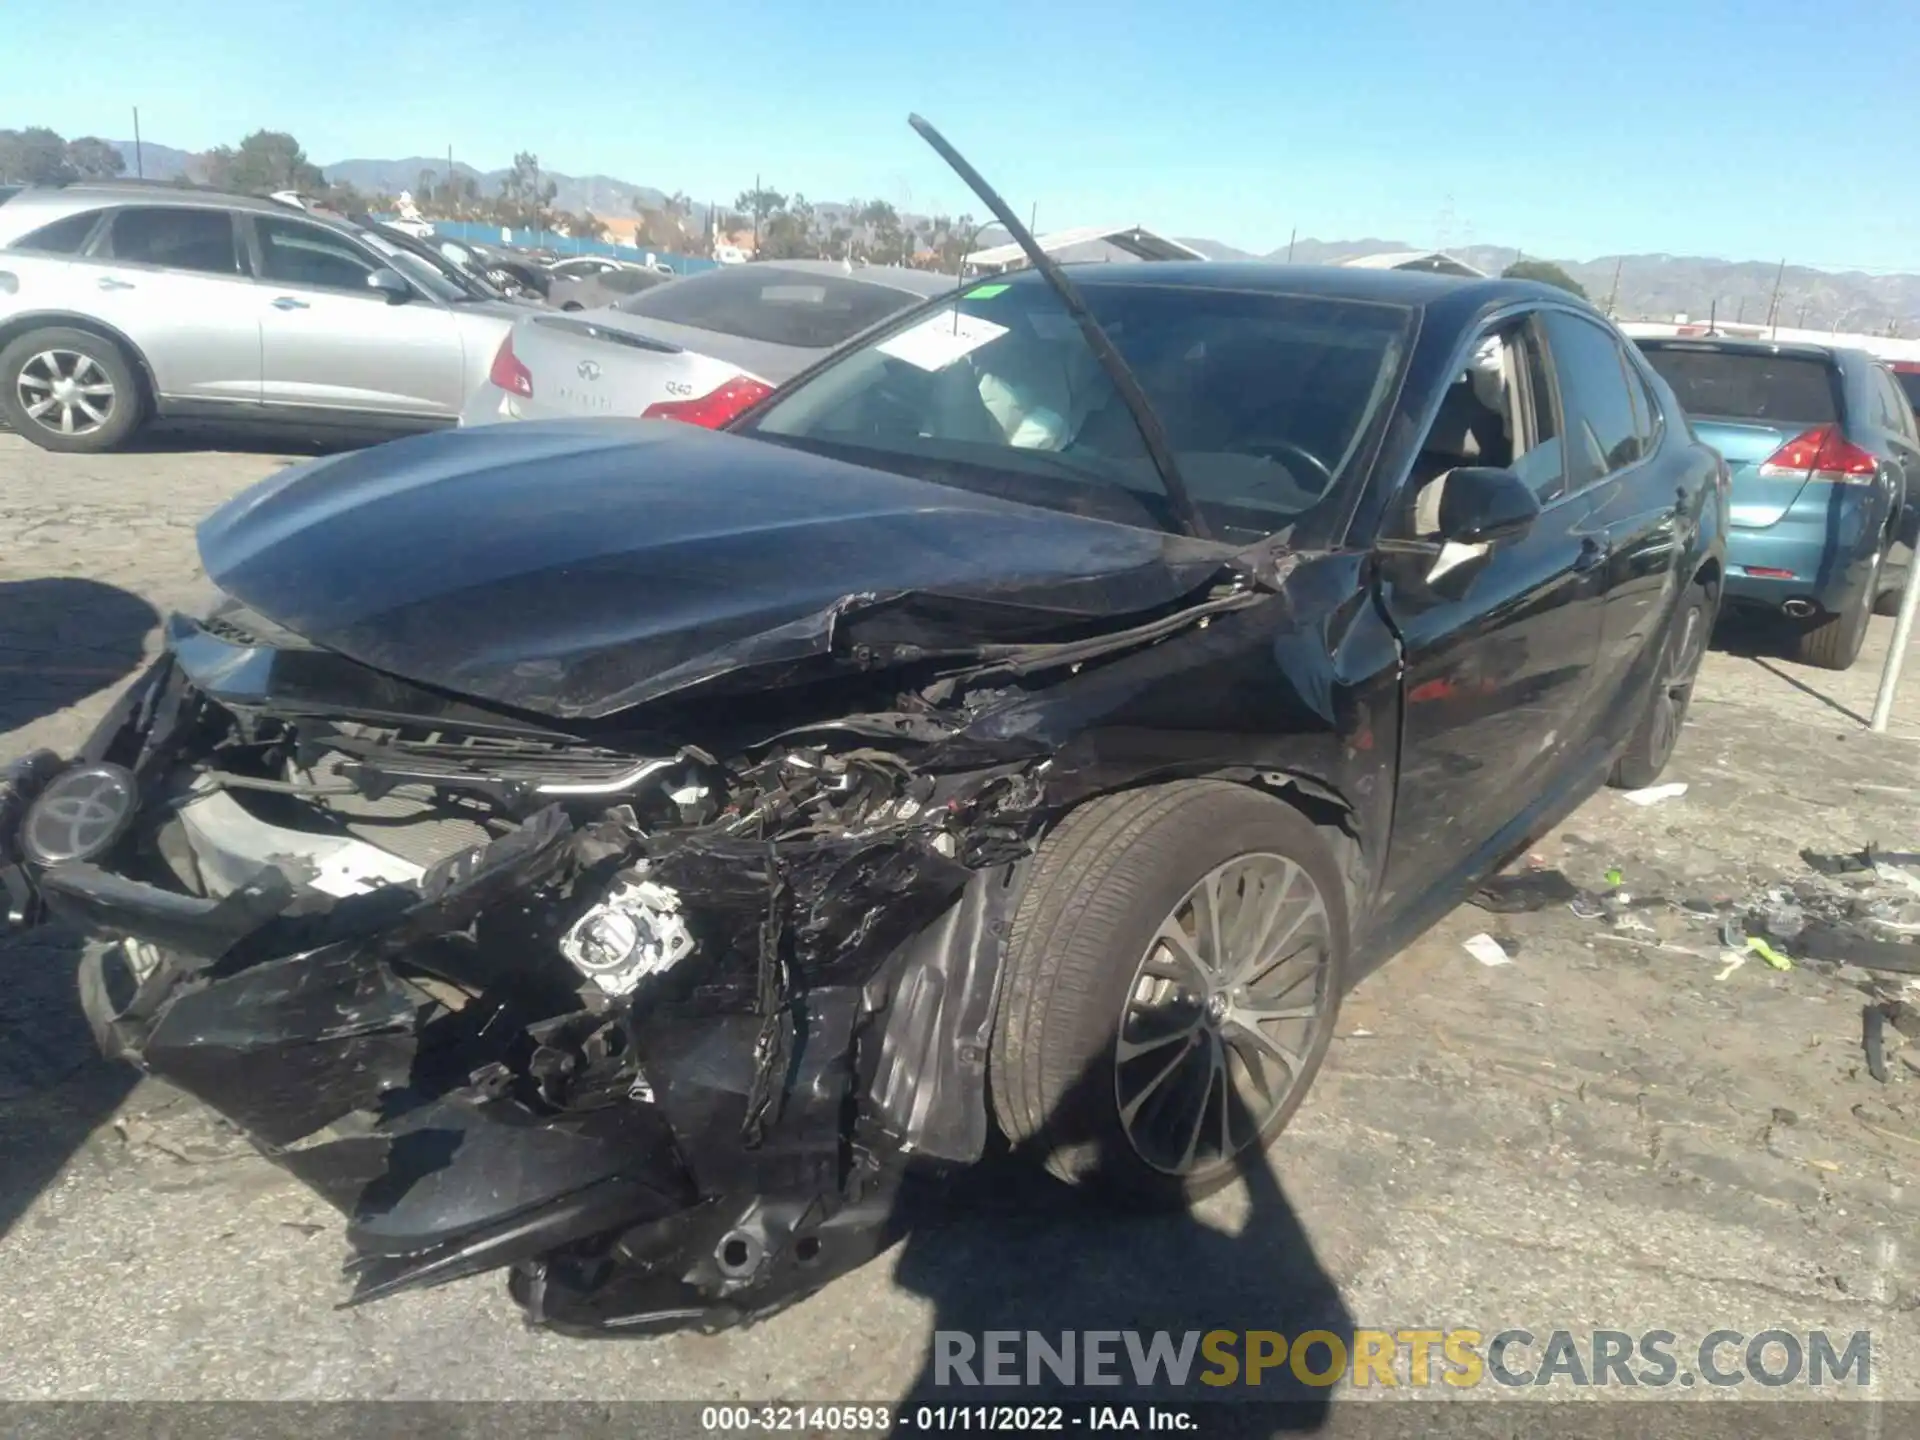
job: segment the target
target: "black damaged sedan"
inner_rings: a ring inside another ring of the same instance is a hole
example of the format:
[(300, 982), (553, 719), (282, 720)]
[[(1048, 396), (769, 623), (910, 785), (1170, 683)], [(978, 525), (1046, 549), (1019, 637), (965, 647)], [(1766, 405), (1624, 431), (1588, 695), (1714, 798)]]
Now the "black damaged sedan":
[(1110, 1199), (1179, 1205), (1224, 1183), (1285, 1126), (1324, 1058), (1340, 996), (1603, 783), (1648, 784), (1672, 750), (1721, 591), (1726, 474), (1632, 345), (1571, 296), (1524, 283), (1357, 270), (1203, 264), (1106, 266), (999, 277), (889, 324), (715, 433), (672, 422), (584, 422), (443, 433), (293, 467), (231, 501), (199, 533), (217, 607), (169, 622), (166, 653), (76, 757), (27, 756), (0, 787), (0, 853), (18, 922), (49, 915), (90, 932), (81, 991), (100, 1044), (216, 1108), (346, 1215), (355, 1300), (501, 1267), (533, 1321), (589, 1334), (728, 1324), (790, 1303), (886, 1244), (904, 1184), (1007, 1147)]

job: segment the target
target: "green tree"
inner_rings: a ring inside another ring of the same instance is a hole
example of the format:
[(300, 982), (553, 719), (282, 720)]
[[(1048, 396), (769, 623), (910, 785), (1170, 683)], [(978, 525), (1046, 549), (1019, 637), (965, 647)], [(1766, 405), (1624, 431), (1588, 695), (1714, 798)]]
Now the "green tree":
[(935, 217), (931, 224), (928, 245), (935, 253), (937, 267), (943, 272), (959, 274), (966, 256), (976, 250), (979, 235), (985, 227), (970, 214), (963, 214), (956, 219), (943, 216)]
[(29, 127), (21, 130), (0, 130), (0, 182), (31, 184), (53, 184), (72, 178), (65, 140), (57, 133), (44, 127)]
[(126, 170), (126, 162), (118, 149), (103, 139), (92, 136), (82, 136), (67, 142), (65, 148), (66, 166), (80, 179), (102, 179), (120, 175)]
[(1577, 295), (1584, 299), (1589, 297), (1583, 287), (1561, 267), (1551, 262), (1523, 258), (1508, 266), (1502, 273), (1504, 278), (1512, 278), (1536, 281), (1561, 288)]
[(767, 216), (757, 253), (759, 259), (817, 258), (821, 248), (816, 226), (815, 208), (800, 194), (795, 193), (790, 202)]
[(544, 177), (541, 172), (537, 155), (531, 152), (520, 152), (515, 155), (512, 169), (501, 182), (496, 218), (504, 225), (540, 229), (547, 228), (557, 190), (557, 183)]
[(323, 191), (327, 183), (321, 169), (312, 163), (292, 134), (261, 129), (246, 136), (237, 147), (218, 147), (201, 158), (210, 184), (243, 193), (266, 194), (284, 190), (313, 194)]
[(879, 263), (902, 263), (906, 257), (905, 253), (908, 242), (898, 214), (891, 204), (882, 200), (873, 200), (862, 206), (855, 217), (865, 229), (869, 238), (866, 251), (869, 258)]

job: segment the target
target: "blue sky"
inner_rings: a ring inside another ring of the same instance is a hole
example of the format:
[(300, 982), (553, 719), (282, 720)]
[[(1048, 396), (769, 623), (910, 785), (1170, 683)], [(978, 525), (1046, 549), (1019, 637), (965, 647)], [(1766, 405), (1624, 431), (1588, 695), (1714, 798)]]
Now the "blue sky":
[(904, 122), (917, 109), (942, 128), (1024, 215), (1037, 202), (1040, 226), (1132, 221), (1263, 252), (1302, 237), (1508, 244), (1563, 258), (1651, 251), (1920, 271), (1920, 197), (1912, 143), (1920, 13), (1911, 0), (1610, 0), (1606, 3), (1206, 0), (1150, 5), (1123, 0), (966, 0), (956, 3), (574, 0), (536, 7), (499, 0), (337, 0), (319, 5), (101, 0), (83, 24), (7, 28), (4, 15), (27, 0), (0, 0), (0, 123), (127, 138), (137, 103), (146, 139), (198, 150), (264, 126), (293, 131), (316, 161), (446, 153), (488, 170), (531, 148), (551, 170), (593, 172), (725, 200), (761, 177), (816, 199), (883, 198), (919, 212), (980, 209)]

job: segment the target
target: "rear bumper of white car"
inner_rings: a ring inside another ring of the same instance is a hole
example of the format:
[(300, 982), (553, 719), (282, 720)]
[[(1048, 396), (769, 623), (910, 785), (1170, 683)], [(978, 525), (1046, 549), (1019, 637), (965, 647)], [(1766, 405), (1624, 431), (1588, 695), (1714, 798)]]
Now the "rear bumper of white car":
[(459, 426), (466, 427), (491, 424), (528, 418), (520, 408), (523, 403), (520, 398), (488, 382), (482, 382), (470, 395), (459, 416)]

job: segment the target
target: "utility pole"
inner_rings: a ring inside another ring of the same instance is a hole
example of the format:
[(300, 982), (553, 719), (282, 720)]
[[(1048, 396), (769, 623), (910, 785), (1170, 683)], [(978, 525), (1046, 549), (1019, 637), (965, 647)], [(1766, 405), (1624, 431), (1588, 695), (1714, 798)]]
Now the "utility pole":
[(1801, 328), (1804, 324), (1809, 302), (1803, 300), (1798, 315), (1796, 323), (1796, 328)]
[(752, 234), (753, 238), (754, 258), (758, 259), (758, 244), (760, 223), (761, 199), (761, 176), (756, 172), (752, 210), (753, 224)]
[(1290, 231), (1289, 243), (1287, 249), (1287, 263), (1293, 263), (1295, 244), (1297, 237), (1297, 226)]
[(1779, 296), (1784, 273), (1785, 260), (1783, 256), (1776, 272), (1776, 278), (1768, 314), (1768, 322), (1771, 333), (1770, 338), (1777, 337), (1777, 317)]
[(1744, 312), (1745, 296), (1743, 291), (1738, 300), (1736, 319), (1736, 324), (1742, 323), (1744, 319)]
[(1616, 259), (1616, 267), (1608, 299), (1606, 312), (1609, 318), (1613, 318), (1616, 312), (1617, 298), (1624, 261), (1624, 256)]
[(136, 105), (132, 110), (135, 147), (136, 169), (136, 177), (144, 179), (143, 155), (138, 108)]

